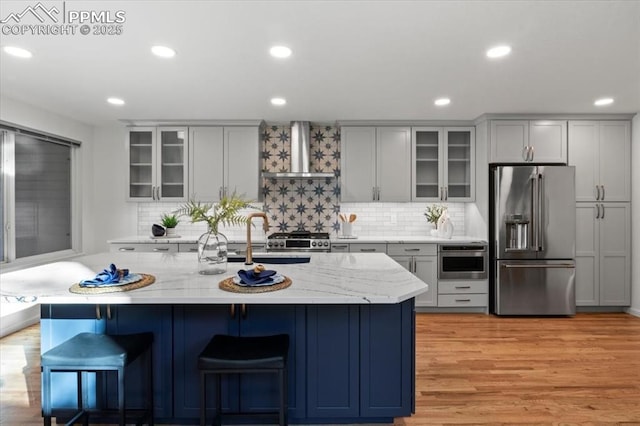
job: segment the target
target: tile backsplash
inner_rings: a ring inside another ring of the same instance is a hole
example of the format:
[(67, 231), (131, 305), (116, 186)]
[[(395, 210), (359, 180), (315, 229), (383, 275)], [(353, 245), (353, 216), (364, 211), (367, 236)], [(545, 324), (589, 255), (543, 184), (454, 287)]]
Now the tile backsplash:
[[(376, 202), (374, 203), (341, 203), (341, 212), (347, 214), (357, 214), (357, 219), (352, 226), (352, 233), (356, 236), (366, 237), (371, 236), (429, 236), (431, 228), (424, 215), (425, 209), (429, 203), (384, 203)], [(464, 203), (445, 203), (454, 227), (454, 236), (465, 236), (465, 212)], [(338, 236), (337, 232), (333, 232), (332, 236)]]
[[(337, 215), (340, 209), (340, 181), (339, 177), (340, 167), (340, 133), (338, 128), (332, 125), (310, 123), (310, 171), (335, 173), (336, 178), (306, 179), (263, 179), (262, 191), (265, 210), (269, 217), (272, 231), (285, 232), (296, 230), (309, 230), (313, 232), (328, 232), (339, 229)], [(291, 147), (291, 127), (287, 125), (274, 125), (264, 124), (261, 130), (262, 139), (261, 143), (262, 171), (277, 172), (289, 171)]]

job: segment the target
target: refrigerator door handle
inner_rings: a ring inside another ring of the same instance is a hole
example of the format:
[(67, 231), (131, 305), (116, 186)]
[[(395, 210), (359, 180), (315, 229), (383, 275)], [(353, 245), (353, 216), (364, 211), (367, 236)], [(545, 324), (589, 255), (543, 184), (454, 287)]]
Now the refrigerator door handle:
[(509, 269), (528, 269), (532, 268), (545, 269), (575, 269), (575, 265), (571, 263), (565, 264), (502, 264), (502, 267)]
[(542, 174), (538, 174), (538, 192), (537, 219), (536, 230), (538, 234), (537, 243), (537, 251), (544, 251), (544, 235), (543, 226), (544, 220), (543, 221), (544, 210), (544, 182)]

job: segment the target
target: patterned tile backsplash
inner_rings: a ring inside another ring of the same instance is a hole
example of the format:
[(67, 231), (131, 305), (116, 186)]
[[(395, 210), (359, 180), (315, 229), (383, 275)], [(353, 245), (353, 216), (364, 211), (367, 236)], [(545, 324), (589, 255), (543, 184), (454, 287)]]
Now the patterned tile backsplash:
[[(262, 190), (265, 210), (269, 217), (272, 230), (282, 232), (297, 230), (309, 230), (315, 232), (330, 232), (339, 229), (337, 217), (340, 210), (340, 182), (339, 178), (340, 164), (340, 132), (336, 126), (310, 123), (310, 171), (319, 172), (333, 172), (337, 178), (305, 179), (263, 179)], [(277, 172), (289, 171), (291, 144), (291, 126), (265, 124), (261, 130), (262, 171)]]
[[(359, 236), (378, 236), (429, 235), (430, 227), (423, 214), (428, 203), (340, 203), (340, 130), (334, 125), (310, 123), (310, 170), (318, 172), (333, 172), (337, 178), (305, 179), (264, 179), (262, 186), (264, 204), (255, 204), (260, 208), (264, 208), (270, 218), (271, 232), (284, 232), (301, 229), (319, 232), (330, 232), (332, 236), (337, 236), (340, 229), (338, 213), (356, 214), (358, 219), (353, 223), (353, 234)], [(291, 144), (291, 130), (289, 125), (264, 124), (261, 130), (261, 148), (262, 170), (272, 172), (289, 171)], [(162, 214), (174, 211), (179, 207), (179, 203), (156, 203), (138, 203), (138, 235), (150, 235), (152, 225), (159, 222)], [(464, 235), (464, 203), (449, 203), (447, 207), (454, 226), (454, 236)], [(177, 228), (177, 233), (184, 236), (198, 236), (207, 230), (203, 223), (192, 224), (184, 217)], [(220, 229), (229, 239), (244, 239), (246, 230), (243, 226)], [(256, 239), (264, 238), (260, 221), (255, 220)]]

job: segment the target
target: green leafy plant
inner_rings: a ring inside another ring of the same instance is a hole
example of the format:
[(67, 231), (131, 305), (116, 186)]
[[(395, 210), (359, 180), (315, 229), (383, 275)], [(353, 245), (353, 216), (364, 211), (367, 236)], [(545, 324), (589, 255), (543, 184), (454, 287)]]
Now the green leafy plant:
[(442, 214), (446, 210), (446, 206), (435, 204), (433, 205), (427, 206), (424, 214), (427, 219), (428, 223), (432, 223), (437, 226), (438, 220)]
[(248, 203), (250, 202), (238, 196), (235, 193), (230, 196), (225, 196), (217, 203), (203, 203), (194, 200), (190, 200), (179, 208), (175, 213), (181, 216), (188, 216), (192, 223), (201, 222), (206, 222), (210, 231), (214, 233), (218, 233), (219, 226), (224, 225), (228, 226), (233, 225), (240, 225), (247, 224), (248, 220), (246, 216), (239, 214), (240, 209), (255, 208)]
[(161, 224), (166, 228), (174, 228), (178, 225), (179, 221), (178, 216), (175, 214), (163, 214), (161, 218)]

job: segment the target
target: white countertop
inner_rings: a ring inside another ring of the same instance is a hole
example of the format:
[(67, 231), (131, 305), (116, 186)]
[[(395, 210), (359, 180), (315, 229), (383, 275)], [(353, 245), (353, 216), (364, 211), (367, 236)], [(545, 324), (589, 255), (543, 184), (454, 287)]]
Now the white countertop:
[[(334, 243), (399, 243), (431, 243), (435, 244), (442, 243), (460, 243), (481, 242), (486, 243), (486, 240), (465, 236), (455, 236), (450, 239), (423, 235), (413, 236), (368, 236), (352, 238), (340, 238), (331, 234), (331, 242)], [(164, 244), (171, 243), (196, 244), (198, 237), (189, 236), (191, 237), (182, 236), (175, 238), (140, 236), (131, 236), (129, 237), (118, 238), (107, 241), (110, 244), (135, 244), (144, 243), (149, 244), (160, 243)], [(247, 240), (241, 239), (229, 239), (229, 243), (240, 243), (245, 244)], [(265, 240), (253, 240), (253, 244), (264, 244)]]
[[(59, 304), (218, 304), (241, 303), (274, 304), (376, 304), (399, 303), (427, 291), (428, 286), (385, 254), (379, 253), (315, 253), (311, 255), (311, 262), (306, 264), (264, 265), (292, 279), (292, 286), (273, 292), (248, 294), (227, 292), (218, 288), (218, 282), (237, 273), (244, 265), (240, 263), (229, 263), (226, 274), (205, 276), (198, 274), (196, 256), (192, 253), (101, 253), (7, 273), (0, 275), (0, 295), (8, 301), (17, 301)], [(83, 279), (93, 278), (97, 273), (108, 267), (111, 262), (119, 268), (127, 268), (133, 273), (145, 273), (154, 275), (157, 281), (149, 286), (126, 292), (85, 295), (70, 293), (68, 288)]]

